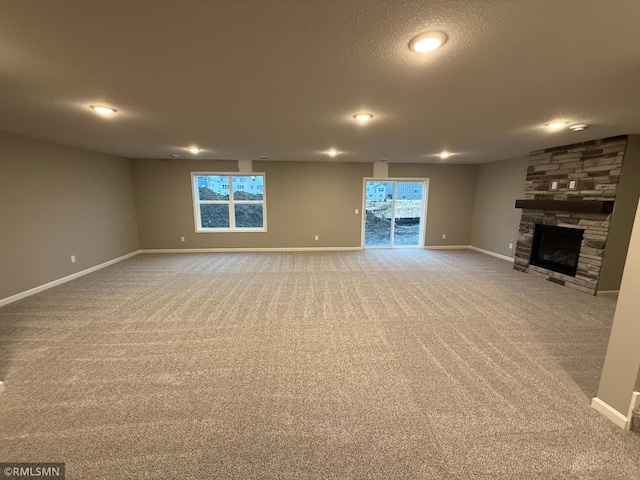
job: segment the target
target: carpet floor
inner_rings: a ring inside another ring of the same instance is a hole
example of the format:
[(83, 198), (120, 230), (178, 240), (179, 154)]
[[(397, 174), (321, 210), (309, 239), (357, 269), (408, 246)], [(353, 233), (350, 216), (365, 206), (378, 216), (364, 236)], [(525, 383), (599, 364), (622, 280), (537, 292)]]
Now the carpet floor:
[(140, 255), (68, 283), (0, 308), (0, 376), (7, 388), (0, 396), (0, 461), (66, 462), (67, 479), (518, 479), (640, 479), (640, 436), (620, 429), (589, 407), (597, 390), (616, 300), (590, 296), (513, 270), (511, 263), (471, 251), (370, 250), (351, 252), (312, 252)]

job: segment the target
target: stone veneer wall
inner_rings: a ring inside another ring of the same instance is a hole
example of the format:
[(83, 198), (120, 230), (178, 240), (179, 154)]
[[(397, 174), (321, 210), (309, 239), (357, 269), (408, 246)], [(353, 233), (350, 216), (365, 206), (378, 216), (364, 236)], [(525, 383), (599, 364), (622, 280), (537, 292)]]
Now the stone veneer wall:
[[(595, 295), (598, 288), (598, 284), (612, 214), (600, 214), (559, 211), (523, 209), (516, 248), (514, 263), (514, 268), (524, 272), (530, 272), (544, 277), (548, 280), (581, 291)], [(531, 152), (525, 187), (525, 199), (542, 200), (571, 200), (586, 201), (615, 199), (624, 155), (627, 143), (627, 136), (621, 136)], [(540, 224), (582, 229), (584, 233), (578, 261), (578, 269), (575, 277), (551, 271), (547, 269), (529, 264), (535, 224)], [(552, 181), (559, 181), (559, 190), (554, 192), (549, 190)], [(577, 190), (568, 190), (569, 180), (577, 180)]]

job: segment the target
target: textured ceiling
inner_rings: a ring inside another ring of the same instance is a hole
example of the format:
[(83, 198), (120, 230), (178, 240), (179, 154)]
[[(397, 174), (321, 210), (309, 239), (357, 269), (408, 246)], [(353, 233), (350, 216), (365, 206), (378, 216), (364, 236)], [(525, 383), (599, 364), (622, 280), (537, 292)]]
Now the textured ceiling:
[[(620, 134), (640, 133), (640, 0), (47, 0), (0, 0), (0, 130), (127, 157), (166, 158), (173, 154), (192, 157), (184, 148), (194, 143), (205, 150), (197, 158), (257, 160), (264, 155), (274, 160), (334, 161), (443, 162), (434, 155), (444, 149), (454, 153), (448, 163), (478, 163), (520, 157), (532, 150)], [(450, 39), (440, 50), (419, 55), (406, 48), (412, 37), (428, 30), (445, 31)], [(582, 133), (548, 131), (542, 125), (557, 118), (593, 126)], [(91, 112), (89, 104), (111, 104), (119, 112), (108, 120)], [(375, 115), (367, 125), (358, 124), (351, 116), (362, 109)], [(331, 147), (343, 153), (331, 160), (323, 152)]]

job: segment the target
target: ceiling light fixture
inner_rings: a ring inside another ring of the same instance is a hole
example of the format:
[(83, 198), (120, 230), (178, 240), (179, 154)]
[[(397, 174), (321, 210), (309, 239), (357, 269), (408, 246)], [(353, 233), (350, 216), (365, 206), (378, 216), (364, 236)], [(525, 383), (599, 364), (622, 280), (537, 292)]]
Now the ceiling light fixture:
[(353, 116), (355, 119), (361, 122), (365, 122), (373, 117), (373, 115), (369, 113), (358, 113)]
[(188, 151), (193, 154), (197, 154), (200, 153), (201, 149), (199, 147), (195, 146), (192, 146), (187, 148)]
[(586, 130), (589, 126), (588, 124), (577, 124), (579, 125), (575, 125), (568, 127), (574, 132), (578, 132)]
[(112, 114), (116, 112), (117, 110), (111, 107), (101, 106), (96, 105), (92, 105), (89, 107), (99, 114), (107, 116)]
[(335, 157), (339, 152), (335, 149), (330, 149), (325, 153), (332, 157)]
[(437, 155), (442, 159), (446, 159), (450, 157), (451, 155), (451, 153), (444, 151)]
[(447, 40), (447, 36), (441, 32), (427, 32), (412, 39), (409, 44), (410, 49), (416, 52), (423, 53), (435, 50), (444, 44)]
[(570, 122), (564, 121), (555, 121), (557, 122), (552, 122), (545, 124), (545, 126), (553, 130), (557, 130), (561, 128), (562, 128)]

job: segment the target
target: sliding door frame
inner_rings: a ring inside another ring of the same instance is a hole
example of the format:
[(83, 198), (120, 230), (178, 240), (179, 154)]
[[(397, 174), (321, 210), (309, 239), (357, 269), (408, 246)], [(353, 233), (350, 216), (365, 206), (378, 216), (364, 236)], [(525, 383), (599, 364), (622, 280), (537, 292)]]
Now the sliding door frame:
[[(364, 249), (383, 249), (406, 248), (417, 248), (424, 249), (426, 238), (428, 202), (429, 184), (429, 178), (421, 177), (417, 178), (405, 177), (390, 177), (386, 178), (372, 177), (363, 177), (362, 191), (361, 248)], [(379, 246), (365, 247), (365, 240), (366, 218), (366, 186), (367, 182), (394, 182), (394, 204), (392, 210), (391, 246)], [(422, 209), (419, 246), (394, 246), (395, 214), (395, 207), (397, 188), (398, 182), (419, 183), (423, 183)]]

